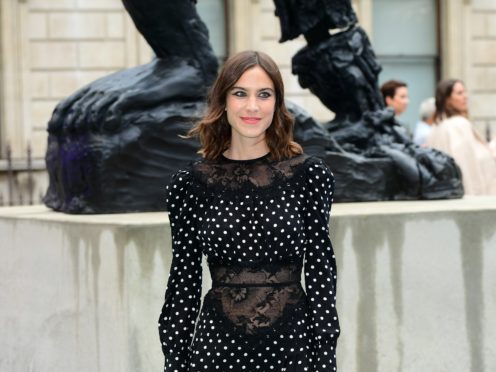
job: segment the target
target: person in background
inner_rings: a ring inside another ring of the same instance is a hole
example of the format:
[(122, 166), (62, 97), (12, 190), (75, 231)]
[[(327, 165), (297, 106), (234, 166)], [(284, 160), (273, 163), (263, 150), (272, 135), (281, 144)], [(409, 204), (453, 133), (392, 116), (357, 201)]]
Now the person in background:
[(404, 136), (411, 139), (412, 135), (410, 128), (404, 123), (398, 119), (398, 116), (405, 112), (408, 106), (409, 102), (409, 98), (407, 85), (405, 82), (397, 80), (389, 80), (384, 83), (381, 87), (381, 92), (383, 96), (384, 102), (386, 106), (393, 109), (396, 121), (399, 123), (401, 128), (404, 133)]
[(405, 82), (397, 80), (389, 80), (382, 85), (380, 89), (383, 96), (384, 102), (387, 107), (391, 107), (395, 112), (395, 116), (398, 116), (405, 112), (408, 106), (409, 102), (409, 98), (407, 85)]
[(453, 157), (461, 169), (465, 194), (470, 195), (496, 194), (496, 162), (487, 143), (475, 129), (468, 119), (468, 99), (463, 81), (456, 79), (448, 79), (440, 82), (437, 87), (435, 102), (436, 106), (435, 121), (427, 142), (428, 146), (444, 152)]
[(431, 127), (434, 122), (435, 110), (436, 110), (435, 101), (435, 97), (430, 97), (422, 101), (419, 109), (420, 121), (416, 125), (413, 140), (416, 144), (420, 146), (425, 147), (427, 143), (427, 139), (431, 131)]

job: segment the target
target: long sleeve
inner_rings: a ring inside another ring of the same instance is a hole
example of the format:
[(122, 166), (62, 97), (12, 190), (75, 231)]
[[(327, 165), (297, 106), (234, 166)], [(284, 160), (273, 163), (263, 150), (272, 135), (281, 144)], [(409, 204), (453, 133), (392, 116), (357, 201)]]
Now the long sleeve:
[(336, 345), (340, 330), (336, 307), (336, 284), (337, 276), (335, 259), (328, 228), (329, 215), (333, 199), (334, 187), (334, 178), (331, 172), (322, 160), (313, 157), (308, 160), (307, 168), (306, 193), (307, 200), (306, 215), (306, 248), (304, 268), (305, 272), (305, 284), (309, 308), (313, 324), (316, 349), (316, 358), (313, 362), (315, 372), (321, 372), (336, 371)]
[(189, 171), (181, 170), (174, 175), (171, 183), (168, 187), (167, 200), (172, 236), (172, 261), (165, 296), (165, 300), (159, 320), (159, 331), (162, 348), (165, 358), (165, 372), (184, 372), (188, 371), (190, 349), (201, 298), (202, 272), (202, 254), (197, 241), (196, 218), (195, 214), (197, 198), (191, 190), (192, 177)]

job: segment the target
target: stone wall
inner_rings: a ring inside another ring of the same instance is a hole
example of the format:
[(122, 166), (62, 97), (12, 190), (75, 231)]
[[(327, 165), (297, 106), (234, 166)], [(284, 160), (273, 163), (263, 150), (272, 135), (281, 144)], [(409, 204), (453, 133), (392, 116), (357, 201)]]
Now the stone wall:
[(469, 32), (468, 47), (466, 51), (470, 59), (467, 68), (467, 83), (469, 88), (470, 98), (470, 115), (480, 131), (484, 133), (487, 126), (490, 126), (494, 138), (496, 138), (496, 0), (472, 0), (469, 18)]
[(124, 9), (120, 0), (2, 0), (1, 5), (1, 30), (2, 77), (1, 84), (2, 94), (0, 98), (1, 147), (4, 151), (7, 142), (11, 143), (14, 157), (25, 157), (27, 142), (31, 143), (34, 157), (44, 157), (46, 146), (46, 125), (56, 104), (79, 88), (94, 80), (117, 70), (147, 62), (151, 57), (151, 51), (141, 38)]
[[(31, 146), (34, 162), (43, 162), (47, 143), (47, 123), (57, 103), (87, 83), (118, 70), (148, 62), (152, 56), (152, 51), (138, 32), (119, 0), (0, 0), (0, 203), (8, 203), (8, 191), (6, 154), (7, 142), (11, 146), (14, 162), (26, 164), (28, 142)], [(17, 185), (14, 195), (15, 204), (19, 203), (19, 198), (22, 193), (26, 202), (27, 177), (27, 166), (16, 168), (13, 183)], [(34, 201), (40, 202), (39, 196), (45, 193), (48, 181), (45, 172), (37, 171), (34, 180)]]

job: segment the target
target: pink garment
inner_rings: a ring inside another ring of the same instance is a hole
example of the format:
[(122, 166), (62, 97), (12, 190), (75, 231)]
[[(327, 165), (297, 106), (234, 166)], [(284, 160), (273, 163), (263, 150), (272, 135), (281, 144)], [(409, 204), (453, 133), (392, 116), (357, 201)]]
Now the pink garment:
[(428, 146), (446, 153), (453, 157), (455, 161), (459, 166), (462, 172), (465, 194), (470, 195), (479, 195), (496, 194), (496, 160), (493, 156), (487, 144), (477, 131), (473, 128), (472, 124), (463, 116), (454, 116), (444, 120), (438, 124), (433, 126), (427, 142)]

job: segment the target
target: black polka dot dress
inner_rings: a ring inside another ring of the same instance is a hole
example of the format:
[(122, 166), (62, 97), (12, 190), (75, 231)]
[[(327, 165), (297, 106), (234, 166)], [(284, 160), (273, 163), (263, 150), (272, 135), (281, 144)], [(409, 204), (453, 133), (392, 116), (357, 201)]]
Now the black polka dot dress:
[[(329, 214), (333, 198), (334, 180), (332, 173), (321, 159), (303, 154), (281, 161), (274, 161), (268, 155), (248, 160), (232, 160), (222, 156), (216, 161), (202, 159), (192, 163), (189, 168), (176, 173), (168, 187), (167, 200), (172, 233), (172, 262), (163, 306), (159, 321), (159, 331), (167, 372), (233, 371), (260, 372), (321, 372), (336, 371), (335, 355), (339, 326), (336, 308), (336, 266), (328, 229)], [(202, 255), (206, 255), (213, 287), (204, 295), (201, 310)]]

